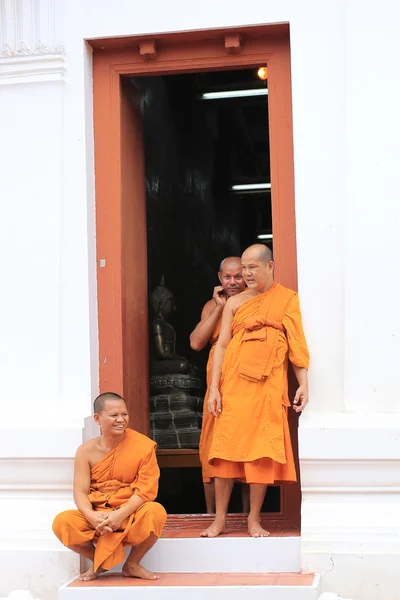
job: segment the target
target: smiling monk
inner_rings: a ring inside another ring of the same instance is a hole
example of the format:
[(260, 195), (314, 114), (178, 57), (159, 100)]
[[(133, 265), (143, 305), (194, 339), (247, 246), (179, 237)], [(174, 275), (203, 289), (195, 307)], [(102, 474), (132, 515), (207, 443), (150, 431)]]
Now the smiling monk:
[(248, 532), (253, 537), (264, 537), (269, 533), (261, 527), (261, 510), (268, 485), (280, 482), (294, 482), (296, 475), (287, 415), (289, 405), (287, 371), (290, 360), (299, 384), (293, 406), (296, 412), (302, 412), (308, 401), (307, 371), (309, 364), (309, 355), (304, 335), (297, 293), (274, 281), (274, 266), (271, 249), (256, 243), (242, 254), (242, 268), (247, 290), (228, 299), (224, 308), (220, 333), (214, 353), (208, 403), (209, 412), (215, 417), (214, 433), (209, 455), (215, 477), (216, 497), (216, 516), (212, 525), (201, 534), (205, 537), (214, 537), (226, 531), (227, 508), (234, 480), (250, 483), (250, 512), (248, 518)]
[(122, 397), (113, 393), (104, 393), (97, 397), (94, 403), (94, 420), (100, 427), (101, 435), (84, 443), (77, 450), (74, 469), (74, 499), (78, 510), (68, 510), (58, 514), (53, 523), (53, 531), (63, 544), (72, 550), (93, 561), (93, 566), (79, 577), (86, 581), (96, 578), (100, 573), (108, 570), (124, 560), (124, 546), (132, 546), (131, 550), (122, 570), (123, 576), (157, 580), (157, 575), (144, 568), (139, 562), (160, 537), (166, 518), (165, 508), (154, 501), (158, 491), (159, 470), (155, 454), (156, 444), (149, 438), (127, 427), (129, 419), (126, 405)]

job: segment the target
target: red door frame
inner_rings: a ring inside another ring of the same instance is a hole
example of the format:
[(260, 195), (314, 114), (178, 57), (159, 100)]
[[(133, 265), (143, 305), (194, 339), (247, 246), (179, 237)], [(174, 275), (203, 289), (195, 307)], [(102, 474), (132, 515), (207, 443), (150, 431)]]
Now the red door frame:
[[(289, 25), (277, 25), (201, 31), (89, 41), (93, 49), (94, 116), (95, 147), (97, 263), (100, 390), (120, 393), (126, 398), (133, 427), (147, 434), (149, 429), (148, 344), (147, 327), (147, 270), (146, 217), (142, 188), (138, 195), (137, 178), (128, 179), (124, 166), (132, 155), (132, 147), (138, 147), (124, 92), (123, 79), (127, 77), (239, 68), (252, 68), (267, 64), (268, 72), (272, 205), (272, 218), (277, 281), (297, 290), (296, 230), (295, 225), (293, 150)], [(281, 490), (281, 513), (272, 517), (282, 528), (297, 528), (300, 522), (300, 486), (290, 486), (290, 491)], [(135, 219), (127, 219), (129, 212), (134, 210)], [(126, 198), (137, 198), (133, 206)], [(133, 271), (136, 277), (128, 277)]]

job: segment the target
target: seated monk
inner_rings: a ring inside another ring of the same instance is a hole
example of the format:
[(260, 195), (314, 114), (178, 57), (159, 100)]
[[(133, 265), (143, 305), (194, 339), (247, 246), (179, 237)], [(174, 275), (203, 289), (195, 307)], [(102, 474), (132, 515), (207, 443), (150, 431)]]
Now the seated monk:
[(156, 444), (146, 436), (127, 428), (129, 419), (126, 405), (122, 397), (113, 393), (104, 393), (97, 397), (94, 403), (94, 420), (100, 427), (101, 435), (86, 442), (78, 448), (75, 459), (73, 492), (77, 510), (66, 510), (55, 517), (53, 524), (53, 532), (65, 546), (91, 560), (93, 564), (87, 572), (80, 574), (80, 579), (86, 581), (94, 579), (101, 573), (110, 569), (124, 560), (124, 546), (132, 546), (131, 551), (122, 569), (122, 576), (146, 579), (158, 579), (157, 575), (144, 568), (139, 562), (159, 538), (166, 520), (166, 510), (158, 503), (154, 502), (158, 491), (159, 470), (155, 454)]
[(297, 293), (275, 282), (273, 277), (274, 265), (270, 249), (260, 243), (247, 249), (242, 256), (243, 277), (248, 287), (246, 291), (227, 299), (224, 309), (220, 333), (214, 353), (207, 410), (215, 417), (214, 433), (209, 455), (215, 477), (216, 499), (216, 514), (214, 522), (201, 535), (205, 537), (214, 537), (226, 531), (226, 519), (228, 504), (234, 480), (244, 481), (250, 484), (250, 512), (248, 518), (248, 532), (253, 537), (264, 537), (270, 534), (261, 527), (261, 510), (268, 484), (296, 482), (296, 474), (287, 416), (289, 406), (287, 370), (290, 361), (299, 384), (294, 400), (293, 409), (300, 414), (308, 402), (307, 370), (309, 365), (309, 355), (303, 329)]

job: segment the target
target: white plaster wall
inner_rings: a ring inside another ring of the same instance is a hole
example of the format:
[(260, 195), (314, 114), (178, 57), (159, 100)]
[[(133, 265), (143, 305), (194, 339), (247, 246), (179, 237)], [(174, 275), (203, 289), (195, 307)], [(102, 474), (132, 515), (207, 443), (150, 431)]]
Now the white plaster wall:
[[(91, 401), (98, 388), (97, 329), (93, 175), (93, 143), (90, 93), (85, 101), (85, 80), (78, 71), (76, 79), (81, 87), (69, 83), (65, 67), (65, 48), (62, 43), (63, 3), (56, 0), (14, 1), (0, 1), (0, 188), (1, 192), (0, 247), (3, 281), (0, 304), (0, 511), (4, 518), (0, 534), (1, 596), (15, 589), (29, 588), (37, 598), (55, 599), (58, 585), (77, 572), (79, 560), (59, 544), (51, 530), (52, 519), (59, 511), (72, 506), (72, 467), (75, 450), (81, 442), (85, 416), (91, 414)], [(82, 53), (85, 44), (81, 40), (80, 49), (82, 69), (91, 67), (90, 55)], [(68, 131), (68, 120), (79, 126)]]
[[(400, 525), (396, 509), (400, 484), (397, 396), (400, 318), (395, 309), (399, 284), (397, 261), (400, 251), (398, 190), (400, 77), (398, 71), (399, 41), (397, 30), (400, 8), (391, 1), (332, 0), (322, 3), (315, 0), (251, 0), (241, 2), (203, 0), (193, 11), (193, 2), (155, 0), (148, 4), (119, 0), (49, 0), (14, 2), (0, 2), (2, 24), (0, 36), (1, 134), (0, 152), (2, 215), (0, 222), (0, 245), (6, 291), (0, 297), (0, 377), (1, 443), (0, 486), (0, 510), (11, 514), (7, 534), (0, 532), (0, 556), (7, 556), (7, 574), (0, 583), (0, 595), (27, 584), (40, 597), (53, 599), (56, 584), (77, 568), (77, 562), (55, 542), (49, 529), (54, 513), (71, 505), (70, 477), (73, 454), (82, 437), (82, 424), (91, 411), (90, 402), (98, 387), (91, 58), (85, 39), (183, 30), (290, 21), (299, 289), (312, 360), (310, 407), (300, 421), (300, 451), (303, 475), (303, 566), (321, 571), (324, 587), (361, 600), (396, 597), (397, 585), (387, 568), (398, 557)], [(32, 50), (40, 35), (48, 48), (40, 54), (4, 54), (5, 42), (16, 49), (24, 38)], [(15, 3), (21, 26), (16, 28), (10, 16)], [(31, 19), (31, 6), (39, 9), (39, 19)], [(19, 481), (9, 475), (15, 467)], [(31, 563), (37, 575), (28, 576)], [(11, 545), (21, 564), (14, 562)], [(56, 46), (62, 41), (65, 54)], [(53, 557), (59, 567), (51, 569)]]
[(345, 329), (345, 363), (346, 373), (345, 400), (346, 410), (350, 412), (377, 412), (390, 413), (399, 412), (399, 399), (400, 315), (396, 308), (400, 291), (400, 278), (397, 264), (400, 253), (400, 171), (398, 167), (400, 160), (400, 78), (398, 68), (400, 44), (396, 23), (400, 15), (400, 7), (389, 0), (385, 0), (377, 7), (374, 3), (349, 2), (346, 16), (346, 146), (346, 171), (345, 298), (346, 306)]
[[(33, 419), (37, 411), (37, 402), (41, 406), (40, 413), (55, 413), (58, 394), (59, 337), (58, 333), (59, 313), (59, 278), (61, 182), (62, 83), (58, 81), (31, 85), (27, 84), (4, 86), (1, 91), (0, 131), (2, 141), (0, 145), (2, 216), (0, 223), (0, 241), (3, 277), (3, 292), (1, 300), (0, 327), (2, 339), (0, 369), (1, 391), (3, 410), (7, 416), (3, 423), (16, 421), (16, 410), (19, 419)], [(43, 127), (47, 119), (51, 126)]]

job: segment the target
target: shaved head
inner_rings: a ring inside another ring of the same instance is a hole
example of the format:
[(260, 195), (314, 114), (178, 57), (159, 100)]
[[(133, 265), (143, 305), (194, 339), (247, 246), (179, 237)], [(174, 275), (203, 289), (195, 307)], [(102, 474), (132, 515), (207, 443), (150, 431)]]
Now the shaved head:
[(226, 267), (232, 264), (232, 266), (236, 263), (241, 268), (241, 257), (231, 256), (224, 259), (223, 259), (220, 265), (219, 271), (222, 272), (225, 266)]
[(272, 250), (263, 244), (254, 244), (245, 250), (242, 256), (242, 262), (243, 276), (248, 288), (261, 293), (266, 291), (274, 284), (274, 267)]
[(221, 263), (218, 275), (225, 297), (229, 297), (244, 291), (245, 285), (242, 274), (242, 269), (241, 258), (233, 256), (225, 258)]
[(273, 261), (273, 254), (271, 249), (267, 246), (263, 244), (254, 244), (246, 249), (243, 255), (251, 253), (256, 252), (259, 260), (265, 265), (272, 261)]
[(125, 403), (124, 399), (119, 395), (115, 393), (111, 392), (106, 392), (101, 394), (95, 399), (94, 404), (94, 414), (100, 414), (104, 410), (107, 401), (121, 401)]

